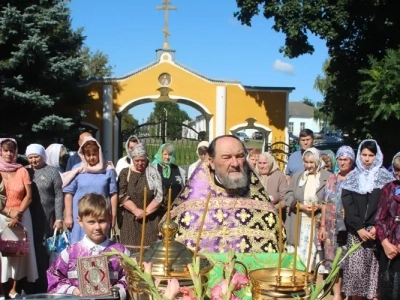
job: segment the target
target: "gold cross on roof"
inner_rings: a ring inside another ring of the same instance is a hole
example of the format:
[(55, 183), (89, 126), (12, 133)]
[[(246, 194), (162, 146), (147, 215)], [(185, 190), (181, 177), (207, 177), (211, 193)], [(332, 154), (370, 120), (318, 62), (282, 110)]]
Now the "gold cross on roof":
[(173, 6), (169, 6), (172, 4), (169, 0), (164, 0), (163, 5), (164, 6), (156, 6), (156, 9), (159, 10), (164, 10), (164, 27), (162, 31), (164, 34), (164, 40), (163, 49), (169, 49), (168, 41), (168, 37), (170, 34), (168, 28), (168, 11), (171, 10), (177, 10), (177, 7)]

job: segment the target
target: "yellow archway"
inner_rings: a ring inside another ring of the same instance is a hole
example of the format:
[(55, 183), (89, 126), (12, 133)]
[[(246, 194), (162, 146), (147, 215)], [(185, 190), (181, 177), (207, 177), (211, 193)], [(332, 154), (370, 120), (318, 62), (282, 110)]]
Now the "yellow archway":
[(124, 76), (113, 78), (93, 78), (79, 85), (89, 89), (94, 101), (87, 106), (88, 114), (84, 121), (98, 127), (100, 131), (100, 140), (107, 159), (117, 161), (119, 153), (120, 142), (119, 127), (119, 114), (136, 105), (156, 101), (173, 101), (189, 105), (208, 117), (208, 136), (210, 140), (217, 136), (229, 133), (231, 129), (247, 120), (252, 118), (257, 120), (257, 126), (261, 128), (267, 128), (270, 135), (274, 137), (274, 142), (278, 140), (282, 142), (288, 143), (288, 94), (295, 88), (289, 87), (264, 87), (243, 85), (240, 81), (211, 79), (181, 64), (175, 60), (175, 50), (159, 49), (156, 53), (156, 61)]

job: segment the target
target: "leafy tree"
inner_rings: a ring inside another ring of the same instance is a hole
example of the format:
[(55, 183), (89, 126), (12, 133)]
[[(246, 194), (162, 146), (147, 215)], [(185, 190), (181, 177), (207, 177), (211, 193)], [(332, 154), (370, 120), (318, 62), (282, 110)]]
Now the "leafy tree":
[(131, 135), (134, 133), (134, 129), (139, 125), (138, 120), (137, 120), (129, 113), (125, 113), (122, 117), (121, 129), (123, 133), (124, 133), (127, 135)]
[(82, 75), (82, 81), (91, 77), (107, 77), (112, 75), (113, 66), (109, 65), (108, 55), (105, 54), (98, 50), (95, 53), (91, 52), (89, 47), (85, 46), (81, 48), (81, 54), (83, 58), (84, 62), (83, 70)]
[(64, 0), (22, 0), (20, 1), (0, 1), (0, 128), (9, 136), (21, 137), (26, 141), (33, 140), (50, 135), (66, 137), (71, 130), (77, 127), (83, 113), (78, 109), (84, 101), (89, 100), (87, 91), (77, 88), (76, 84), (81, 78), (84, 61), (80, 53), (84, 37), (81, 29), (75, 30), (71, 29), (70, 12)]
[[(358, 70), (370, 69), (371, 57), (378, 62), (385, 58), (388, 49), (397, 49), (400, 45), (400, 37), (398, 33), (400, 28), (397, 12), (398, 1), (394, 0), (379, 1), (373, 0), (358, 1), (348, 0), (331, 1), (327, 0), (294, 0), (282, 1), (260, 0), (236, 0), (239, 10), (235, 15), (242, 23), (251, 26), (251, 18), (262, 11), (264, 16), (268, 19), (274, 19), (273, 30), (284, 33), (286, 37), (284, 46), (279, 50), (292, 59), (304, 54), (313, 54), (314, 48), (307, 37), (311, 34), (315, 35), (326, 41), (330, 59), (329, 65), (327, 70), (329, 83), (325, 93), (324, 106), (332, 117), (332, 123), (343, 130), (348, 132), (356, 141), (370, 135), (378, 139), (382, 147), (389, 152), (400, 148), (400, 141), (392, 138), (392, 132), (388, 129), (396, 127), (397, 119), (390, 114), (387, 118), (375, 117), (376, 112), (371, 109), (371, 103), (360, 92), (363, 82), (372, 79), (369, 75)], [(386, 114), (386, 109), (381, 113)]]
[(305, 97), (300, 101), (303, 103), (309, 106), (314, 107), (315, 107), (315, 103), (309, 98)]
[[(167, 122), (167, 138), (172, 140), (177, 139), (182, 139), (182, 123), (187, 120), (190, 120), (190, 118), (186, 112), (180, 109), (178, 103), (168, 102), (156, 102), (154, 109), (148, 119), (148, 122), (152, 122), (166, 120)], [(161, 135), (163, 135), (164, 129), (166, 128), (162, 127)]]

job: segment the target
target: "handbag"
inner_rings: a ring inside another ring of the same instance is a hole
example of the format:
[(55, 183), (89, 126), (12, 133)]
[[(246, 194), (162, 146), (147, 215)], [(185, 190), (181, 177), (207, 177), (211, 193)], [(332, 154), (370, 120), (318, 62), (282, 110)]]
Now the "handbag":
[(26, 229), (18, 222), (11, 228), (8, 224), (6, 227), (0, 234), (0, 251), (3, 257), (18, 257), (23, 256), (29, 253), (29, 243)]
[(114, 227), (113, 229), (112, 227), (111, 232), (111, 240), (115, 242), (120, 243), (120, 235), (118, 235)]
[(65, 231), (62, 232), (62, 234), (57, 234), (58, 232), (58, 228), (54, 229), (54, 233), (53, 236), (46, 239), (46, 248), (49, 255), (52, 253), (59, 253), (63, 251), (69, 245), (69, 241), (67, 235)]

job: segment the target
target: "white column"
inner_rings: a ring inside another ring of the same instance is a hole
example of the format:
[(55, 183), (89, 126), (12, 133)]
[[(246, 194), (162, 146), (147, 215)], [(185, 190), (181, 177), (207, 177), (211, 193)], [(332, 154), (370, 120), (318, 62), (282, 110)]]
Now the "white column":
[[(289, 133), (288, 129), (289, 117), (289, 93), (291, 92), (286, 92), (286, 111), (285, 118), (286, 122), (285, 129), (285, 142), (288, 146), (289, 144)], [(289, 147), (287, 147), (286, 152), (290, 151), (289, 150)]]
[(215, 137), (221, 136), (226, 134), (226, 94), (227, 90), (225, 86), (217, 86), (216, 89), (216, 120)]
[(114, 117), (114, 139), (113, 144), (114, 142), (113, 161), (116, 166), (118, 159), (119, 159), (118, 154), (119, 147), (121, 147), (121, 142), (119, 139), (120, 135), (119, 130), (119, 120), (117, 116), (115, 114)]
[(112, 118), (113, 108), (113, 89), (112, 85), (103, 85), (103, 105), (102, 128), (102, 145), (103, 153), (105, 160), (110, 161), (112, 160), (113, 142), (113, 122)]

